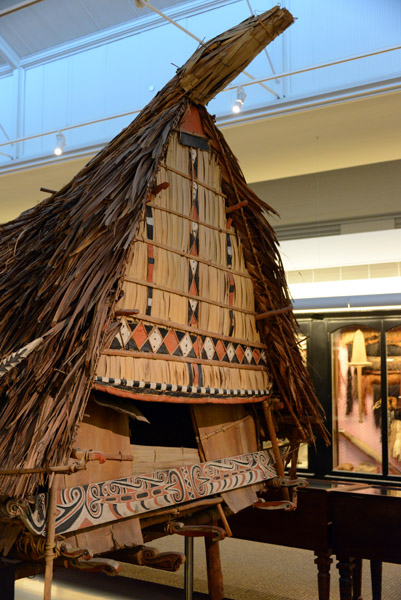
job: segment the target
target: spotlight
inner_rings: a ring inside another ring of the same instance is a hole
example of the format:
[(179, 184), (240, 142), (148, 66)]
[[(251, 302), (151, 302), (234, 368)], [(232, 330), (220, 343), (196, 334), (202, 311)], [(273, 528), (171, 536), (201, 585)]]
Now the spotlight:
[(233, 103), (232, 110), (233, 113), (239, 113), (241, 110), (246, 98), (246, 94), (242, 86), (237, 88), (237, 93), (235, 102)]
[(56, 135), (56, 146), (54, 149), (54, 153), (56, 156), (60, 156), (62, 154), (66, 144), (65, 136), (60, 132)]

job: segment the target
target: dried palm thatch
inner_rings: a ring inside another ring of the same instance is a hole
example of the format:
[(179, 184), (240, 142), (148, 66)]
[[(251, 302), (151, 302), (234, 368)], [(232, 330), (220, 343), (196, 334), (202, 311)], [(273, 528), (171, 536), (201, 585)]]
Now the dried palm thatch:
[[(115, 335), (114, 312), (122, 287), (122, 280), (133, 250), (132, 244), (151, 189), (171, 135), (191, 103), (198, 104), (206, 134), (217, 157), (222, 174), (222, 188), (228, 206), (247, 199), (248, 205), (233, 213), (234, 224), (240, 233), (247, 268), (254, 284), (257, 313), (289, 306), (290, 301), (273, 231), (262, 215), (266, 208), (247, 186), (236, 159), (203, 106), (247, 65), (262, 48), (293, 22), (287, 10), (276, 7), (259, 17), (252, 18), (202, 46), (133, 122), (80, 171), (69, 184), (43, 202), (0, 228), (0, 359), (40, 338), (44, 340), (17, 367), (6, 372), (0, 380), (0, 469), (42, 467), (65, 464), (84, 412), (101, 352)], [(287, 312), (258, 322), (262, 340), (267, 345), (274, 385), (303, 436), (308, 438), (311, 429), (304, 418), (311, 415), (322, 429), (317, 403), (297, 347), (293, 314)], [(43, 480), (41, 474), (17, 477), (0, 476), (0, 494), (23, 496), (32, 493)]]

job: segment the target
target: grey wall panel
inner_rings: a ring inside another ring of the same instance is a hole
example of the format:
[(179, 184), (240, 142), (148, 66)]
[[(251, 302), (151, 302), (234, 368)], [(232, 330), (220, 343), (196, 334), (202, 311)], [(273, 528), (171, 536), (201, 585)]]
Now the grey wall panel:
[(373, 230), (375, 220), (383, 220), (389, 228), (393, 219), (393, 226), (397, 228), (401, 211), (401, 161), (398, 160), (355, 167), (262, 182), (253, 183), (251, 186), (261, 199), (276, 209), (280, 215), (280, 220), (272, 219), (273, 224), (278, 230), (292, 226), (291, 238), (296, 238), (296, 226), (300, 224), (309, 224), (309, 232), (304, 235), (300, 233), (299, 237), (314, 235), (313, 230), (321, 226), (322, 231), (320, 235), (333, 235), (341, 233), (341, 226), (346, 223), (350, 233), (353, 221), (357, 230), (357, 223), (366, 221), (367, 225), (361, 230)]

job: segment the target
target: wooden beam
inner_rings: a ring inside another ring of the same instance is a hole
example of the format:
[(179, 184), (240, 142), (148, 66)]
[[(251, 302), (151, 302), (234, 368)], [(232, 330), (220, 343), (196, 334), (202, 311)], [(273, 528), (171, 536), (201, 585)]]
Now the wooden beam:
[(256, 320), (260, 320), (271, 317), (275, 315), (282, 314), (290, 311), (294, 309), (292, 305), (278, 309), (267, 311), (263, 313), (256, 315)]
[(205, 537), (205, 545), (207, 569), (208, 588), (210, 600), (224, 600), (223, 576), (220, 555), (219, 542), (209, 537)]
[(195, 364), (200, 364), (212, 366), (219, 366), (229, 368), (235, 368), (241, 370), (268, 371), (268, 367), (262, 365), (242, 364), (228, 362), (216, 360), (212, 360), (171, 355), (137, 351), (110, 349), (106, 349), (101, 353), (105, 356), (115, 356), (139, 358), (143, 358), (153, 360), (157, 360)]

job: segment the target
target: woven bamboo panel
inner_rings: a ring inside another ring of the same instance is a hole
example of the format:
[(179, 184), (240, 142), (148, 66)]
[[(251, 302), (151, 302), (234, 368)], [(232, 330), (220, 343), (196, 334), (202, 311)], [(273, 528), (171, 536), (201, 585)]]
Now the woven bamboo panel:
[(137, 445), (131, 445), (131, 452), (134, 459), (132, 463), (132, 474), (150, 473), (159, 470), (173, 468), (195, 464), (200, 462), (198, 450), (193, 448), (175, 447), (149, 446)]
[[(169, 322), (193, 326), (211, 333), (209, 337), (190, 341), (186, 332), (187, 343), (198, 349), (196, 356), (201, 357), (201, 350), (213, 342), (217, 349), (217, 336), (230, 336), (246, 340), (250, 344), (261, 341), (256, 327), (253, 283), (246, 268), (241, 243), (237, 234), (226, 214), (225, 198), (221, 190), (221, 171), (213, 152), (183, 145), (179, 142), (179, 135), (176, 131), (171, 137), (164, 160), (158, 172), (156, 184), (169, 184), (150, 199), (150, 206), (146, 207), (141, 219), (133, 245), (132, 257), (127, 266), (123, 288), (124, 294), (117, 308), (138, 309), (140, 313)], [(136, 351), (129, 356), (130, 346), (121, 339), (122, 356), (110, 355), (105, 351), (96, 370), (100, 377), (188, 385), (193, 383), (189, 374), (191, 366), (180, 359), (176, 361), (135, 356), (139, 348), (139, 343), (130, 347)], [(268, 389), (269, 377), (266, 369), (245, 369), (240, 365), (230, 369), (216, 363), (216, 356), (209, 361), (203, 356), (201, 380), (203, 386), (232, 389)], [(152, 331), (147, 330), (149, 341), (144, 351), (158, 353), (158, 330)], [(128, 336), (137, 324), (132, 320), (122, 324)]]

